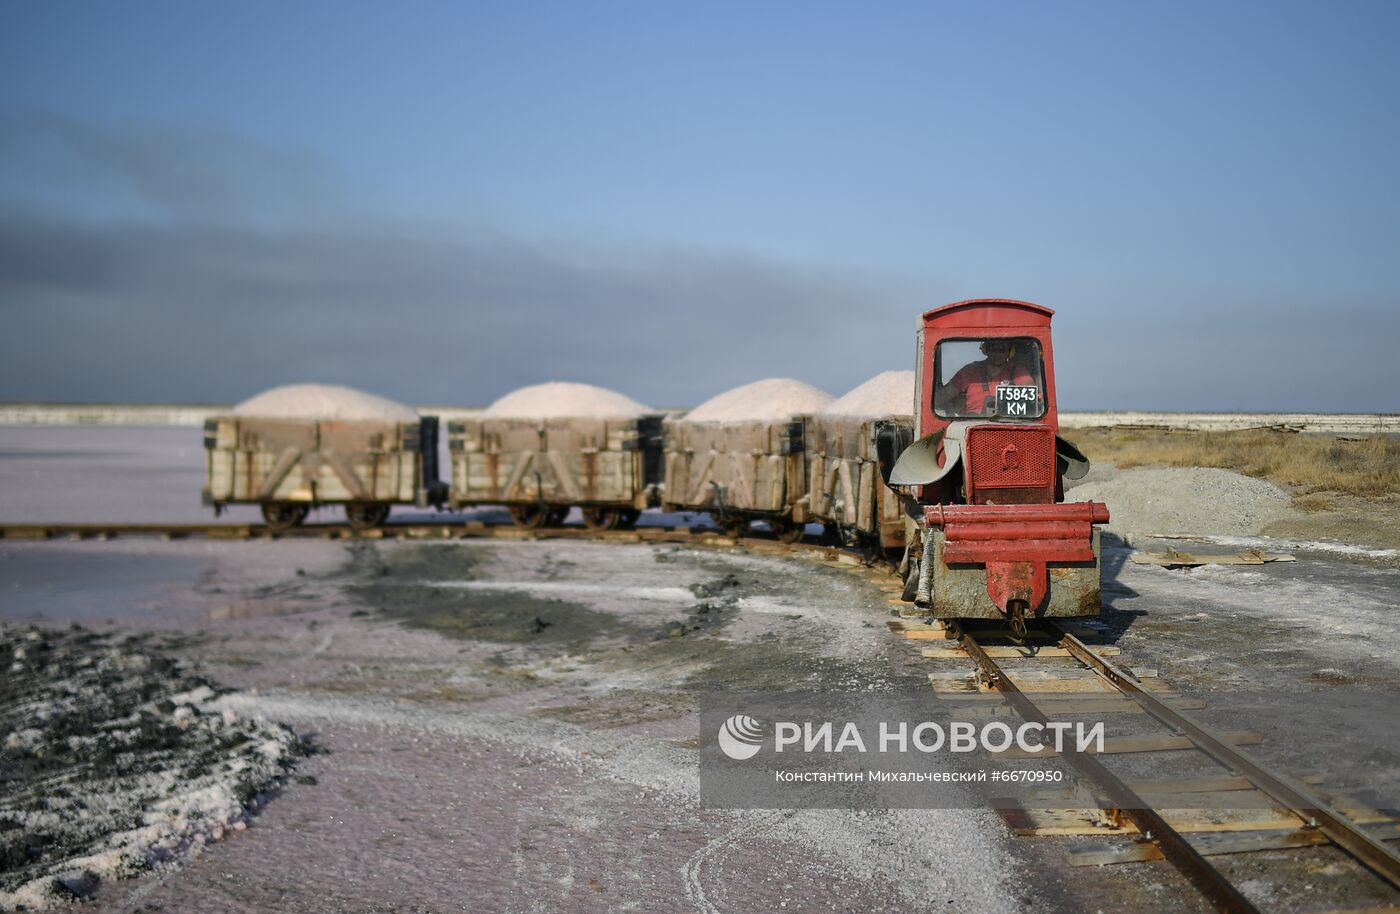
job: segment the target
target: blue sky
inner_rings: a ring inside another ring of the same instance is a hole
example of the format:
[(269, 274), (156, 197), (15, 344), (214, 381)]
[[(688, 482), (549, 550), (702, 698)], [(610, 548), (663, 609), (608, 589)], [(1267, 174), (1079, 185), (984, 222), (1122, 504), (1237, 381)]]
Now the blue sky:
[(522, 383), (558, 379), (600, 382), (656, 404), (683, 405), (760, 376), (798, 376), (838, 394), (882, 369), (911, 366), (914, 318), (921, 309), (965, 297), (1005, 294), (1054, 307), (1061, 402), (1066, 408), (1399, 410), (1400, 252), (1400, 6), (1390, 3), (817, 4), (813, 3), (229, 4), (13, 2), (0, 7), (0, 300), (15, 331), (0, 342), (0, 399), (234, 400), (287, 380), (334, 380), (413, 402), (482, 403)]

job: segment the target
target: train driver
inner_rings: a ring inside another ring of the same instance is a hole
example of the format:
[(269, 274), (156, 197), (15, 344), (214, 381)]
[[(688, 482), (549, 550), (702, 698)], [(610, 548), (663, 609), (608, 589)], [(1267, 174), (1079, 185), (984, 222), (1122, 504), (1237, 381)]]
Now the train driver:
[(1038, 385), (1034, 377), (1017, 358), (1017, 343), (1006, 339), (991, 339), (982, 342), (979, 347), (985, 358), (965, 365), (955, 373), (951, 380), (938, 391), (937, 401), (949, 414), (965, 416), (990, 416), (995, 410), (996, 387), (1003, 385)]

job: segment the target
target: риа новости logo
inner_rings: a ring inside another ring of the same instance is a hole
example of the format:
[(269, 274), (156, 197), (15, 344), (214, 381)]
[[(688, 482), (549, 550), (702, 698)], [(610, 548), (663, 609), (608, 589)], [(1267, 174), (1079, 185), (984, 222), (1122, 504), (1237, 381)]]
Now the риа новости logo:
[(727, 719), (720, 729), (718, 735), (718, 742), (721, 749), (729, 758), (741, 761), (752, 757), (760, 750), (763, 736), (763, 727), (758, 721), (747, 715), (737, 714)]

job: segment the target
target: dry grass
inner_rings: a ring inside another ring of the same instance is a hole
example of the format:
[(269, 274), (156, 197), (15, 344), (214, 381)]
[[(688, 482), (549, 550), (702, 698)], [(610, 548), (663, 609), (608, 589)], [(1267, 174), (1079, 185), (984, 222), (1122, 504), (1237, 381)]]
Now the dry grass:
[(1219, 432), (1119, 429), (1070, 429), (1064, 434), (1092, 460), (1110, 461), (1122, 468), (1138, 466), (1191, 466), (1229, 469), (1298, 489), (1294, 504), (1306, 511), (1327, 511), (1332, 505), (1321, 492), (1371, 497), (1400, 493), (1400, 436), (1372, 435), (1353, 440), (1324, 435), (1298, 434), (1269, 430)]

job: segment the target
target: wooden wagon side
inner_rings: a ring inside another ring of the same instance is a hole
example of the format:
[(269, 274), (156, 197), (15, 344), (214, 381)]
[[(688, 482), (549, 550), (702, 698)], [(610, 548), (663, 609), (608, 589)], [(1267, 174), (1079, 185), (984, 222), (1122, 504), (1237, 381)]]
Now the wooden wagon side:
[(223, 416), (205, 421), (206, 481), (202, 500), (218, 510), (229, 504), (260, 504), (270, 524), (287, 527), (302, 521), (311, 507), (335, 504), (345, 505), (352, 524), (369, 527), (382, 522), (392, 504), (426, 506), (439, 500), (437, 482), (437, 420), (429, 416), (415, 422), (288, 420)]
[(670, 419), (665, 422), (665, 467), (666, 487), (663, 501), (667, 510), (697, 510), (711, 512), (720, 524), (738, 534), (753, 520), (766, 520), (782, 533), (799, 536), (808, 516), (805, 500), (807, 473), (804, 450), (804, 420), (799, 418), (780, 422), (753, 421), (714, 423)]
[(634, 522), (639, 512), (653, 503), (660, 483), (659, 450), (660, 416), (636, 418), (475, 419), (450, 423), (451, 482), (450, 501), (454, 508), (486, 504), (509, 506), (517, 522), (530, 526), (561, 522), (569, 507), (582, 507), (586, 524), (607, 528)]
[(825, 416), (807, 420), (807, 448), (809, 509), (813, 519), (840, 530), (847, 540), (863, 540), (887, 551), (903, 549), (905, 544), (905, 512), (901, 496), (885, 484), (885, 476), (894, 460), (913, 437), (913, 421), (906, 419), (877, 420), (859, 417)]

